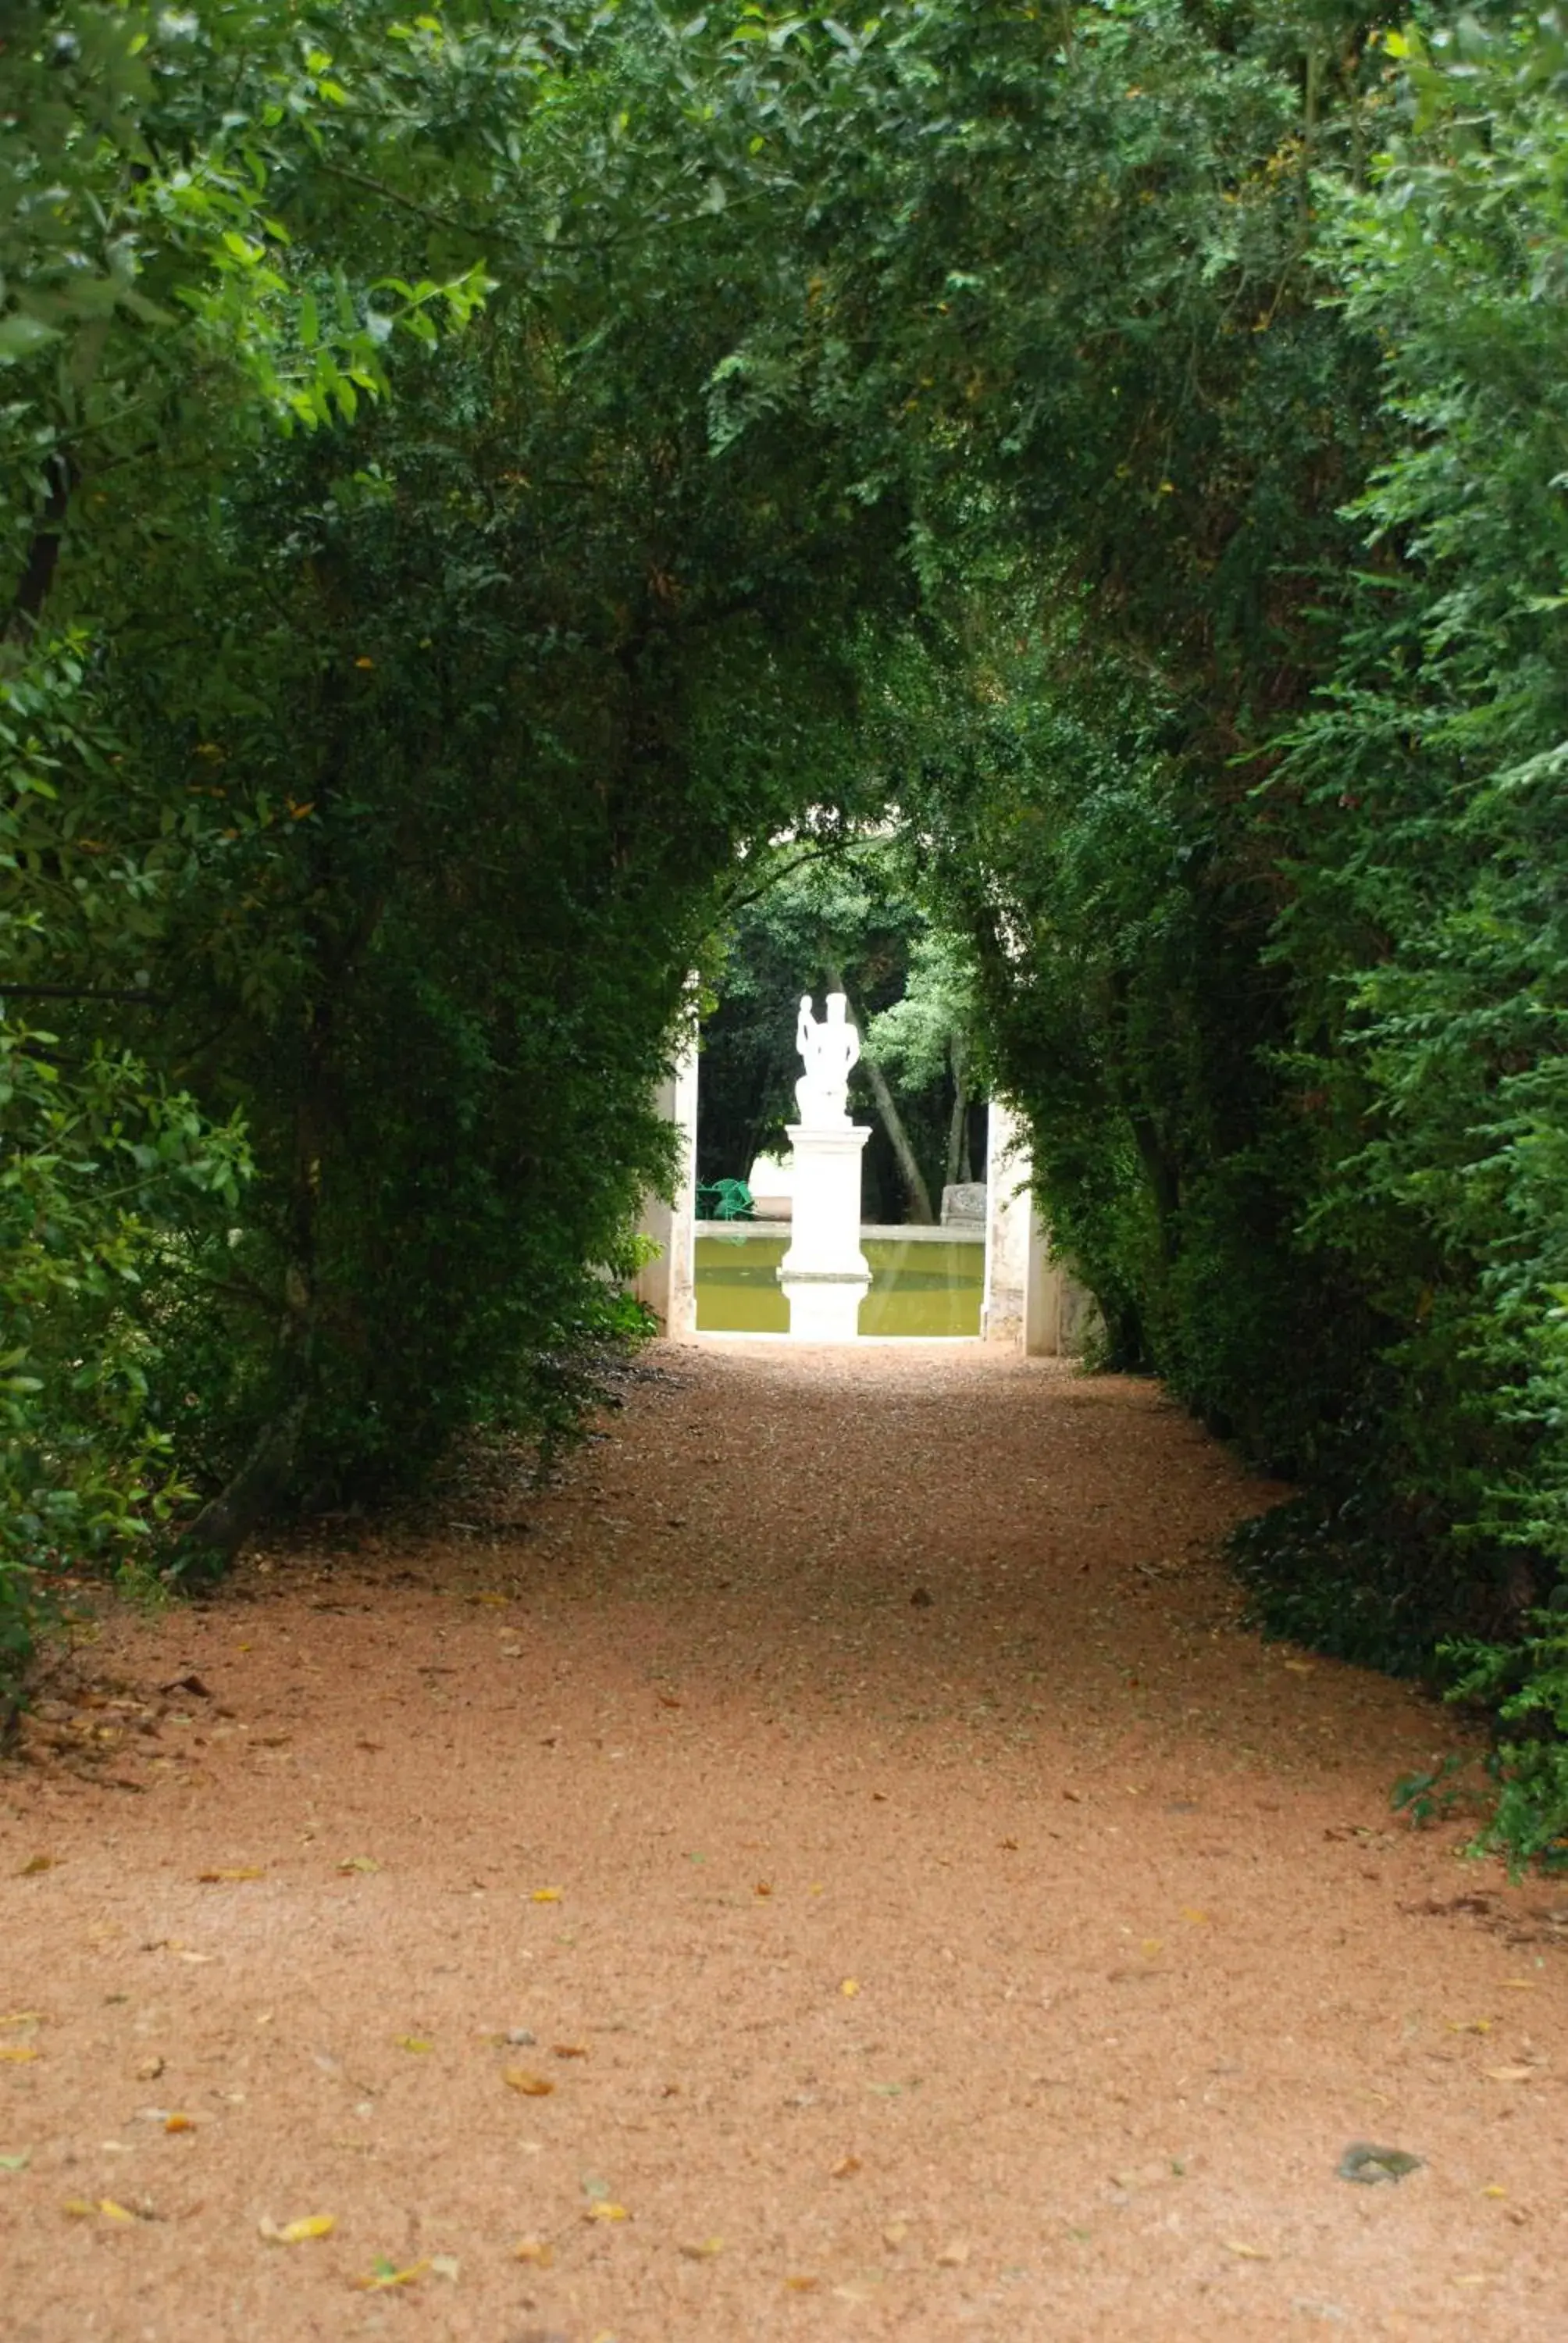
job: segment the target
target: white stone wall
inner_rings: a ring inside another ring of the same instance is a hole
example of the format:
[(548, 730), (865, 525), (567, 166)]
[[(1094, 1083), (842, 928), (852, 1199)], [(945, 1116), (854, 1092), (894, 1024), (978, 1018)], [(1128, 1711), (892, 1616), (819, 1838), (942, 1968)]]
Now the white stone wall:
[(981, 1339), (1016, 1345), (1030, 1355), (1075, 1355), (1081, 1352), (1094, 1307), (1089, 1294), (1049, 1257), (1049, 1232), (1040, 1219), (1031, 1185), (1032, 1164), (1028, 1127), (1007, 1105), (994, 1098), (989, 1105), (985, 1279), (981, 1317)]
[(1029, 1184), (1031, 1169), (1027, 1128), (1002, 1101), (993, 1099), (989, 1107), (984, 1287), (981, 1317), (982, 1340), (1021, 1344), (1037, 1232), (1033, 1198)]
[(652, 1193), (645, 1198), (639, 1222), (640, 1232), (652, 1238), (661, 1250), (639, 1272), (633, 1287), (638, 1299), (655, 1313), (668, 1336), (684, 1336), (695, 1332), (695, 1185), (698, 1093), (698, 1052), (694, 1029), (656, 1093), (656, 1110), (676, 1128), (681, 1164), (673, 1204)]

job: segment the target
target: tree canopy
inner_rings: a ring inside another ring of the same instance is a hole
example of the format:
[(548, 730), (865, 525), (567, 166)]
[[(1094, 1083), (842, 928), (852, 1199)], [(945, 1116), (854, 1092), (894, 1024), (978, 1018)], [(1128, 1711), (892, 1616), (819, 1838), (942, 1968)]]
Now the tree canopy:
[[(556, 1421), (583, 1341), (613, 1326), (638, 1191), (668, 1171), (650, 1091), (744, 867), (799, 824), (893, 823), (941, 944), (924, 977), (972, 1001), (978, 1056), (1030, 1118), (1043, 1203), (1124, 1364), (1155, 1368), (1215, 1426), (1303, 1487), (1242, 1556), (1272, 1624), (1384, 1664), (1435, 1664), (1511, 1707), (1499, 1826), (1515, 1849), (1549, 1855), (1568, 1829), (1568, 1308), (1563, 900), (1565, 30), (1555, 12), (1413, 22), (1337, 0), (1110, 0), (1051, 6), (902, 0), (862, 19), (733, 0), (695, 14), (647, 0), (443, 6), (15, 0), (0, 52), (0, 855), (5, 1463), (0, 1638), (20, 1662), (53, 1568), (154, 1549), (180, 1572), (217, 1564), (268, 1512), (417, 1479), (458, 1428), (502, 1413)], [(931, 1039), (911, 1008), (878, 1041), (913, 1063)]]

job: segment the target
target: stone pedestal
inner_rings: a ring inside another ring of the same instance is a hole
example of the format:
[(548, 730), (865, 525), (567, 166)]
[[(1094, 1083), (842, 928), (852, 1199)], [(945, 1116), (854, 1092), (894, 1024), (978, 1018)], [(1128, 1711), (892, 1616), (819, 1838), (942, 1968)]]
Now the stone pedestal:
[(835, 1128), (788, 1127), (793, 1153), (793, 1208), (790, 1243), (777, 1275), (790, 1309), (791, 1337), (821, 1342), (856, 1340), (859, 1306), (870, 1284), (870, 1272), (859, 1244), (862, 1155), (870, 1130), (847, 1124)]

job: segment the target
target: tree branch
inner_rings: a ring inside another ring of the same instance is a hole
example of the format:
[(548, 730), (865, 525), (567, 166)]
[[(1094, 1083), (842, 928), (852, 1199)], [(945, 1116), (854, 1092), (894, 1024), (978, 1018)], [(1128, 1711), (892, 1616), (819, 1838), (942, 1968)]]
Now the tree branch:
[(166, 1008), (175, 1005), (172, 997), (136, 989), (112, 990), (57, 984), (13, 983), (0, 978), (0, 1001), (7, 996), (29, 998), (93, 1001), (111, 1003)]
[(49, 593), (58, 562), (75, 469), (67, 456), (55, 448), (45, 460), (45, 474), (48, 483), (43, 508), (36, 521), (4, 632), (9, 638), (36, 625)]

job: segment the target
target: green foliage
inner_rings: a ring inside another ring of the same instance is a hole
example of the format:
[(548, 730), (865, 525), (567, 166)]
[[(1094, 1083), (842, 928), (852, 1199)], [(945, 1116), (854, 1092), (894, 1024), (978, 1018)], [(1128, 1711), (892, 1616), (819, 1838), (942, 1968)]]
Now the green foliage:
[[(1554, 14), (1395, 33), (1337, 1), (1214, 11), (1149, 0), (1040, 11), (908, 0), (859, 24), (738, 0), (693, 16), (643, 0), (402, 14), (369, 0), (303, 17), (283, 0), (225, 0), (187, 11), (17, 0), (0, 55), (0, 999), (5, 1003), (0, 1290), (9, 1366), (0, 1646), (21, 1654), (45, 1564), (140, 1553), (172, 1508), (194, 1568), (270, 1511), (417, 1476), (460, 1425), (508, 1416), (559, 1433), (581, 1394), (573, 1361), (614, 1322), (638, 1192), (671, 1168), (647, 1099), (722, 921), (739, 922), (707, 1070), (711, 1141), (734, 1041), (727, 1172), (788, 1108), (793, 996), (844, 967), (879, 1070), (902, 1084), (914, 1183), (937, 1184), (979, 1069), (1027, 1110), (1056, 1241), (1097, 1292), (1117, 1363), (1146, 1367), (1306, 1493), (1244, 1542), (1261, 1616), (1338, 1650), (1417, 1667), (1447, 1638), (1469, 1691), (1508, 1702), (1498, 1833), (1532, 1855), (1563, 1835), (1564, 1718), (1553, 1588), (1568, 1581), (1568, 976), (1560, 808), (1565, 719), (1568, 43)], [(737, 908), (778, 840), (872, 833), (894, 809), (900, 834), (814, 881)]]
[(1434, 1766), (1402, 1776), (1394, 1785), (1391, 1801), (1396, 1812), (1403, 1813), (1416, 1828), (1425, 1828), (1452, 1815), (1464, 1794), (1461, 1778), (1468, 1765), (1464, 1756), (1452, 1752)]
[[(1464, 1616), (1472, 1589), (1461, 1557), (1442, 1552), (1436, 1519), (1414, 1513), (1402, 1521), (1392, 1510), (1385, 1489), (1369, 1472), (1363, 1487), (1344, 1473), (1239, 1526), (1228, 1543), (1233, 1567), (1250, 1595), (1250, 1614), (1266, 1634), (1296, 1643), (1356, 1664), (1435, 1680), (1433, 1618)], [(1368, 1423), (1364, 1454), (1370, 1463), (1379, 1456), (1375, 1425)]]
[[(113, 1090), (151, 1162), (144, 1222), (124, 1225), (100, 1150), (82, 1153), (81, 1249), (116, 1267), (49, 1322), (124, 1419), (85, 1433), (51, 1390), (38, 1439), (84, 1449), (70, 1558), (106, 1543), (111, 1499), (140, 1526), (201, 1489), (176, 1567), (211, 1567), (270, 1511), (417, 1479), (457, 1426), (504, 1416), (558, 1439), (584, 1392), (574, 1357), (641, 1322), (618, 1297), (639, 1191), (672, 1168), (648, 1099), (730, 862), (795, 811), (817, 742), (854, 697), (841, 616), (886, 559), (885, 532), (841, 503), (822, 434), (759, 430), (719, 463), (708, 430), (709, 384), (749, 307), (771, 290), (778, 250), (728, 215), (717, 171), (745, 167), (738, 117), (694, 104), (687, 38), (653, 6), (405, 21), (374, 4), (335, 10), (329, 37), (264, 0), (184, 15), (35, 9), (4, 55), (5, 298), (12, 401), (1, 417), (0, 566), (15, 843), (4, 943), (14, 997), (52, 1001), (62, 1063), (95, 1067), (96, 1123)], [(202, 1210), (194, 1174), (243, 1125), (255, 1172), (242, 1202)], [(177, 1125), (190, 1161), (164, 1161)]]
[[(1117, 1358), (1156, 1365), (1211, 1423), (1311, 1493), (1248, 1538), (1244, 1562), (1271, 1624), (1388, 1665), (1430, 1666), (1442, 1635), (1505, 1636), (1563, 1568), (1564, 1125), (1560, 790), (1563, 576), (1563, 35), (1555, 20), (1347, 44), (1328, 78), (1308, 26), (1305, 116), (1266, 60), (1289, 47), (1290, 26), (1260, 22), (1228, 57), (1177, 20), (1143, 9), (1136, 85), (1111, 87), (1128, 19), (1112, 13), (1036, 88), (1005, 76), (1006, 36), (968, 48), (970, 176), (943, 216), (965, 358), (927, 344), (921, 400), (963, 485), (924, 450), (933, 568), (956, 592), (950, 679), (905, 736), (895, 786), (979, 954), (987, 1041), (1003, 1081), (1030, 1111), (1039, 1180), (1060, 1243), (1101, 1297)], [(1044, 278), (1021, 282), (1001, 245), (1065, 177), (1092, 120), (1098, 204), (1077, 206)], [(1050, 122), (1043, 156), (1026, 169), (1000, 156)], [(986, 446), (991, 400), (1011, 406), (1006, 443)], [(1036, 531), (1027, 556), (1007, 539), (1023, 512)]]
[(1563, 1822), (1560, 1652), (1524, 1616), (1568, 1571), (1568, 1357), (1562, 1315), (1568, 1262), (1563, 1201), (1568, 1161), (1568, 937), (1562, 889), (1561, 748), (1567, 717), (1559, 608), (1568, 554), (1560, 495), (1564, 417), (1563, 156), (1568, 151), (1563, 27), (1551, 17), (1489, 32), (1470, 19), (1427, 44), (1413, 33), (1387, 45), (1405, 61), (1410, 107), (1366, 195), (1342, 195), (1329, 216), (1345, 313), (1381, 334), (1392, 451), (1356, 507), (1371, 556), (1326, 703), (1296, 733), (1271, 794), (1290, 830), (1295, 889), (1276, 948), (1297, 974), (1300, 1063), (1316, 1095), (1321, 1164), (1306, 1232), (1374, 1301), (1390, 1325), (1379, 1364), (1385, 1403), (1361, 1468), (1388, 1518), (1417, 1518), (1428, 1553), (1430, 1627), (1506, 1640), (1450, 1646), (1466, 1695), (1507, 1691), (1503, 1796), (1493, 1842), (1539, 1854)]
[(1517, 1640), (1507, 1645), (1460, 1643), (1445, 1647), (1443, 1656), (1454, 1672), (1452, 1698), (1484, 1702), (1497, 1715), (1502, 1731), (1492, 1762), (1500, 1789), (1495, 1807), (1476, 1841), (1477, 1849), (1503, 1852), (1516, 1869), (1532, 1861), (1557, 1869), (1568, 1865), (1568, 1630), (1563, 1604), (1533, 1613)]
[(188, 1491), (180, 1480), (168, 1437), (147, 1418), (146, 1349), (133, 1300), (146, 1276), (156, 1273), (166, 1238), (160, 1223), (181, 1194), (234, 1206), (246, 1161), (236, 1132), (206, 1128), (189, 1099), (162, 1091), (134, 1060), (96, 1050), (82, 1063), (62, 1058), (56, 1035), (6, 1020), (0, 1023), (0, 1273), (7, 1341), (0, 1373), (0, 1682), (22, 1669), (50, 1604), (41, 1576), (77, 1560), (119, 1561), (153, 1534)]
[(901, 995), (869, 1021), (866, 1044), (876, 1060), (909, 1091), (928, 1089), (953, 1074), (969, 1042), (974, 1019), (973, 971), (952, 936), (930, 929), (912, 938)]

